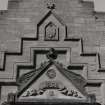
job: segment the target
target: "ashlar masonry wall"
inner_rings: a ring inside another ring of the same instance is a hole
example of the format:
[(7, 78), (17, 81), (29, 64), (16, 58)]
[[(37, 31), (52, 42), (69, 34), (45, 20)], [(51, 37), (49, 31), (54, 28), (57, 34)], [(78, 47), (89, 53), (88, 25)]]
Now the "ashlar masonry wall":
[[(59, 60), (63, 61), (63, 62), (67, 61), (66, 65), (74, 64), (82, 65), (80, 64), (84, 65), (84, 66), (83, 70), (79, 70), (75, 69), (71, 71), (73, 71), (84, 76), (84, 77), (87, 81), (86, 90), (87, 90), (89, 94), (95, 94), (96, 98), (96, 101), (104, 105), (105, 103), (105, 48), (105, 14), (103, 13), (95, 13), (93, 10), (93, 3), (91, 2), (83, 2), (80, 0), (56, 0), (56, 6), (54, 10), (53, 10), (56, 15), (61, 19), (66, 26), (67, 32), (62, 31), (59, 35), (59, 39), (58, 41), (47, 41), (43, 40), (44, 36), (43, 35), (43, 29), (39, 29), (39, 34), (37, 33), (38, 29), (38, 24), (43, 17), (49, 12), (48, 8), (46, 8), (46, 4), (45, 0), (10, 0), (8, 10), (3, 12), (0, 12), (0, 69), (0, 75), (1, 103), (5, 101), (7, 98), (7, 94), (14, 91), (17, 91), (17, 87), (16, 80), (18, 76), (26, 72), (30, 71), (30, 68), (24, 71), (24, 68), (19, 69), (18, 65), (32, 65), (33, 63), (33, 52), (34, 50), (38, 50), (40, 48), (45, 49), (51, 47), (59, 47), (63, 49), (71, 47), (70, 48), (70, 59), (65, 59), (65, 55), (60, 57)], [(44, 58), (40, 59), (40, 56), (42, 55), (38, 55), (37, 60), (37, 62), (42, 62), (40, 61)], [(69, 39), (67, 40), (62, 40), (65, 35)], [(58, 23), (57, 23), (59, 27), (63, 27)], [(41, 24), (41, 27), (43, 28), (44, 24)], [(37, 35), (39, 35), (39, 38), (37, 38)], [(18, 70), (19, 72), (21, 74), (18, 74)], [(61, 37), (60, 34), (61, 34), (63, 35)], [(68, 58), (68, 54), (67, 53), (67, 58)], [(33, 69), (32, 67), (31, 70)]]

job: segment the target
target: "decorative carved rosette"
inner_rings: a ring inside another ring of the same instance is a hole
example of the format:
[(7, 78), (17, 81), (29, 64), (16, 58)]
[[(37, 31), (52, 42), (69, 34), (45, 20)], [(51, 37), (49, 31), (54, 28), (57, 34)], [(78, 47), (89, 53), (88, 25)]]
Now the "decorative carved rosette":
[(55, 70), (51, 69), (49, 70), (48, 70), (46, 74), (48, 78), (49, 77), (50, 79), (54, 79), (56, 77), (56, 73)]

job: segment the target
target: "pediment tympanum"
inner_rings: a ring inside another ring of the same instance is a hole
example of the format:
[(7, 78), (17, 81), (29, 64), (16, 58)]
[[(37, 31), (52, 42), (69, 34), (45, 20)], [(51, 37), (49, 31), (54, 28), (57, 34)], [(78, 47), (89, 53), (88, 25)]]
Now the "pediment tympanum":
[(64, 73), (59, 72), (61, 71), (57, 69), (55, 65), (52, 64), (48, 69), (46, 69), (44, 73), (36, 80), (34, 80), (36, 81), (32, 83), (27, 90), (24, 90), (26, 91), (22, 93), (24, 94), (21, 94), (19, 99), (22, 100), (23, 98), (23, 100), (27, 99), (25, 100), (30, 99), (54, 99), (52, 98), (59, 99), (71, 99), (86, 100), (86, 98), (73, 84), (67, 77), (62, 74)]
[(33, 101), (31, 102), (42, 99), (47, 100), (59, 99), (70, 100), (82, 101), (86, 102), (88, 100), (88, 96), (84, 88), (84, 86), (86, 83), (85, 79), (80, 75), (70, 71), (64, 65), (57, 61), (56, 62), (57, 54), (56, 52), (52, 47), (46, 55), (48, 61), (45, 62), (41, 64), (41, 65), (38, 69), (34, 70), (31, 71), (27, 73), (22, 75), (18, 80), (19, 90), (16, 95), (16, 100), (20, 102), (28, 102)]

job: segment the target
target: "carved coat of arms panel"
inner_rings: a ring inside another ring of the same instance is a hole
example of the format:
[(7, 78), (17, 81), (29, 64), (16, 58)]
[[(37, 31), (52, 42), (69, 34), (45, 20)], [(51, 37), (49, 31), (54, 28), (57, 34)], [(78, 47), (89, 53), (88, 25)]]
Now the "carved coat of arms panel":
[(53, 23), (51, 22), (47, 24), (45, 28), (45, 40), (50, 41), (55, 41), (59, 40), (59, 34), (58, 36), (59, 31), (58, 27)]

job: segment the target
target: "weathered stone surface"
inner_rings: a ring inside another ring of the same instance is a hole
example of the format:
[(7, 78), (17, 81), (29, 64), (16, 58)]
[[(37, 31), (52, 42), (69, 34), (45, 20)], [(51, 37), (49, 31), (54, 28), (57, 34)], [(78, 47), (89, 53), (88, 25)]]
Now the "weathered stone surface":
[[(38, 40), (37, 35), (38, 35), (37, 30), (37, 26), (40, 21), (48, 12), (48, 10), (44, 1), (45, 0), (23, 0), (15, 1), (17, 0), (12, 0), (9, 2), (9, 6), (8, 11), (7, 11), (0, 15), (0, 65), (1, 71), (0, 71), (1, 95), (1, 101), (4, 101), (6, 96), (7, 96), (8, 92), (7, 93), (8, 82), (12, 85), (14, 86), (13, 82), (16, 82), (16, 78), (19, 70), (20, 70), (19, 75), (21, 75), (29, 71), (33, 70), (32, 65), (34, 65), (35, 67), (34, 60), (36, 63), (37, 67), (38, 67), (40, 63), (46, 61), (46, 59), (45, 55), (41, 53), (42, 50), (40, 49), (47, 50), (51, 47), (55, 47), (57, 49), (65, 51), (64, 53), (60, 54), (59, 53), (58, 60), (67, 66), (72, 65), (83, 65), (86, 67), (83, 69), (75, 70), (75, 68), (73, 69), (75, 73), (80, 74), (86, 79), (90, 81), (87, 87), (90, 87), (87, 89), (89, 94), (90, 93), (94, 93), (96, 96), (96, 101), (101, 103), (104, 105), (105, 103), (105, 91), (104, 93), (105, 87), (104, 83), (105, 79), (105, 56), (104, 52), (105, 42), (105, 14), (94, 14), (93, 11), (93, 4), (91, 3), (80, 2), (80, 0), (57, 0), (55, 10), (53, 10), (57, 15), (57, 21), (53, 16), (50, 20), (45, 19), (45, 24), (52, 20), (56, 23), (57, 27), (60, 28), (59, 36), (59, 40), (57, 41), (44, 41), (44, 28), (43, 30), (44, 25), (41, 25), (42, 29), (40, 32), (40, 36)], [(63, 22), (67, 26), (67, 30), (65, 30), (65, 26), (61, 25), (58, 21)], [(27, 66), (25, 70), (25, 67), (18, 69), (19, 65)], [(3, 93), (2, 89), (6, 88), (4, 89), (6, 89), (5, 94)], [(40, 52), (40, 53), (36, 54), (35, 50)], [(36, 59), (35, 60), (35, 55), (37, 55)], [(101, 85), (97, 85), (99, 82)], [(67, 36), (68, 40), (65, 39)]]

